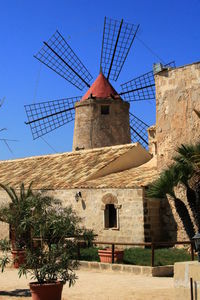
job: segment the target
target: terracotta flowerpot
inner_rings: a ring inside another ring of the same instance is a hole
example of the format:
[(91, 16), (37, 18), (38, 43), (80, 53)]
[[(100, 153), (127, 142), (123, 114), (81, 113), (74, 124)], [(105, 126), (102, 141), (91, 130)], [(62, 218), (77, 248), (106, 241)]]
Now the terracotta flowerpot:
[(63, 283), (58, 281), (59, 282), (52, 283), (48, 283), (40, 284), (36, 282), (30, 283), (30, 289), (32, 296), (32, 300), (61, 300), (61, 296), (63, 287)]
[[(100, 262), (107, 263), (112, 263), (112, 250), (110, 248), (106, 248), (108, 249), (98, 250), (98, 253), (100, 258)], [(124, 250), (119, 250), (115, 249), (114, 252), (114, 262), (122, 262), (123, 260)]]
[(25, 261), (25, 251), (23, 250), (12, 250), (11, 252), (13, 256), (14, 264), (14, 268), (19, 268)]

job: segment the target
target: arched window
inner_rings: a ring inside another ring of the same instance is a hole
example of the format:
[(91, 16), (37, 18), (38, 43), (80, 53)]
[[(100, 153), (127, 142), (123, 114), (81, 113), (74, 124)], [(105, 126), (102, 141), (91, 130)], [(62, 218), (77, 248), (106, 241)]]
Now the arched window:
[(104, 212), (105, 228), (117, 228), (117, 211), (114, 205), (115, 204), (106, 204)]
[(103, 223), (104, 229), (108, 229), (119, 230), (119, 209), (120, 209), (122, 205), (118, 203), (118, 200), (116, 196), (110, 193), (106, 193), (102, 198), (102, 202), (101, 208), (103, 211), (103, 219), (104, 217)]

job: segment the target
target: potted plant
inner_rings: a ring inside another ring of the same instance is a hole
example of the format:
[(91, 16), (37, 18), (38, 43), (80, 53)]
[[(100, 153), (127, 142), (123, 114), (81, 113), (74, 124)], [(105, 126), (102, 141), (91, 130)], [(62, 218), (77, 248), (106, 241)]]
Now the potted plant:
[(25, 256), (25, 252), (24, 248), (27, 243), (30, 242), (30, 227), (26, 219), (29, 218), (31, 213), (30, 206), (30, 201), (29, 201), (32, 196), (31, 183), (26, 191), (23, 184), (21, 184), (20, 188), (18, 193), (11, 187), (1, 184), (0, 183), (0, 187), (5, 190), (8, 195), (10, 199), (10, 202), (1, 206), (0, 209), (0, 221), (5, 222), (9, 224), (10, 232), (11, 250), (14, 260), (14, 267), (17, 268), (24, 262)]
[[(26, 258), (24, 262), (20, 267), (18, 273), (20, 277), (29, 273), (34, 280), (34, 281), (30, 283), (30, 288), (33, 300), (60, 300), (63, 286), (68, 281), (70, 286), (75, 283), (76, 277), (75, 271), (78, 266), (78, 262), (74, 258), (77, 251), (77, 243), (78, 237), (84, 233), (85, 229), (80, 226), (81, 219), (76, 214), (71, 207), (62, 208), (60, 201), (56, 200), (52, 197), (44, 196), (44, 193), (32, 194), (30, 207), (31, 213), (29, 213), (26, 221), (31, 230), (31, 242), (26, 241), (25, 248)], [(10, 260), (4, 257), (4, 261), (0, 260), (0, 265), (3, 271), (5, 266)], [(37, 247), (33, 244), (34, 239), (35, 239), (41, 242), (37, 244)]]
[[(112, 263), (112, 249), (110, 248), (106, 248), (104, 249), (100, 249), (99, 248), (98, 253), (100, 260), (100, 262), (107, 263)], [(122, 262), (123, 260), (124, 250), (116, 249), (114, 249), (114, 262), (117, 263)]]

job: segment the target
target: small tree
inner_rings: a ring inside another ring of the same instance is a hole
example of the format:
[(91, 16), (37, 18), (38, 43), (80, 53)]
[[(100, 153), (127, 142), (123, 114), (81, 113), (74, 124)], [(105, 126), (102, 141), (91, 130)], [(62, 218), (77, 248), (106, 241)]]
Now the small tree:
[(26, 191), (23, 182), (20, 187), (19, 194), (11, 187), (4, 185), (0, 183), (0, 187), (5, 190), (9, 197), (12, 202), (5, 204), (0, 207), (0, 221), (4, 222), (10, 225), (11, 237), (12, 242), (12, 246), (14, 249), (18, 248), (23, 248), (26, 243), (30, 240), (30, 225), (27, 221), (31, 216), (31, 203), (30, 199), (34, 196), (31, 188), (32, 184), (31, 183)]
[[(28, 229), (30, 233), (30, 239), (23, 239), (23, 245), (26, 256), (25, 262), (19, 267), (19, 276), (29, 273), (36, 279), (39, 284), (51, 283), (59, 281), (63, 283), (69, 282), (69, 286), (73, 285), (77, 277), (74, 271), (79, 264), (75, 258), (77, 251), (77, 243), (80, 236), (84, 236), (92, 238), (92, 233), (81, 226), (81, 218), (75, 213), (71, 207), (62, 207), (61, 202), (60, 201), (49, 196), (44, 192), (33, 193), (30, 185), (27, 192), (24, 191), (24, 185), (22, 185), (20, 196), (18, 196), (14, 189), (2, 186), (10, 196), (14, 204), (21, 209), (22, 202), (24, 201), (25, 215), (21, 215), (22, 219), (17, 221), (20, 228), (19, 237), (24, 236)], [(13, 219), (13, 206), (11, 205), (3, 209), (5, 216), (1, 212), (2, 220), (8, 222)], [(9, 261), (8, 256), (4, 256), (0, 261), (0, 266), (4, 271), (4, 268)], [(0, 244), (1, 248), (7, 249), (5, 241)], [(37, 245), (35, 245), (34, 241), (37, 241)]]
[[(200, 148), (200, 142), (196, 145), (181, 145), (177, 150), (178, 155), (173, 158), (174, 163), (161, 173), (158, 179), (151, 184), (147, 193), (149, 197), (153, 197), (162, 198), (169, 194), (174, 201), (175, 207), (178, 214), (182, 222), (187, 234), (190, 239), (192, 239), (195, 233), (194, 224), (195, 224), (200, 232), (200, 170), (199, 166)], [(177, 198), (174, 189), (181, 182), (185, 187), (188, 204), (192, 212), (194, 219), (194, 223), (191, 219), (187, 208), (185, 204), (181, 199)]]

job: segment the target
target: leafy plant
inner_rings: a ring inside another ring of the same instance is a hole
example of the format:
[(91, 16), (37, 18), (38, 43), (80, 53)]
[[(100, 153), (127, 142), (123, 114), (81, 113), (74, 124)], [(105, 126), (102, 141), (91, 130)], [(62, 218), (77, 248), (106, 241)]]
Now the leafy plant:
[[(70, 286), (75, 283), (77, 278), (74, 271), (77, 267), (78, 263), (74, 258), (74, 253), (77, 252), (77, 243), (80, 236), (92, 238), (92, 233), (81, 226), (81, 218), (75, 213), (71, 207), (62, 207), (61, 202), (53, 197), (49, 196), (44, 192), (39, 192), (35, 193), (31, 191), (28, 197), (20, 195), (20, 202), (22, 198), (29, 203), (25, 205), (26, 212), (26, 216), (19, 220), (20, 233), (22, 237), (28, 229), (30, 233), (30, 240), (26, 239), (23, 239), (26, 258), (24, 263), (19, 267), (19, 276), (25, 275), (30, 273), (32, 278), (37, 280), (37, 282), (41, 284), (59, 281), (65, 283), (68, 281)], [(8, 261), (4, 260), (2, 266), (3, 270)], [(12, 196), (15, 196), (14, 201), (16, 197), (12, 189)], [(12, 210), (11, 205), (8, 209)]]
[(13, 238), (13, 242), (12, 246), (15, 248), (23, 248), (28, 241), (30, 241), (30, 224), (26, 221), (30, 218), (31, 214), (30, 198), (33, 196), (31, 188), (32, 184), (30, 184), (26, 192), (24, 185), (25, 184), (21, 184), (20, 189), (18, 193), (11, 187), (1, 184), (0, 183), (0, 187), (4, 189), (8, 195), (11, 201), (9, 204), (2, 205), (0, 208), (0, 221), (10, 224), (11, 234)]
[(10, 261), (9, 255), (8, 253), (10, 252), (11, 248), (10, 242), (6, 239), (2, 239), (1, 241), (0, 239), (0, 251), (2, 251), (3, 255), (4, 256), (0, 257), (0, 264), (1, 272), (3, 272), (5, 267)]

